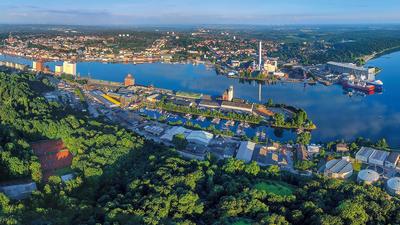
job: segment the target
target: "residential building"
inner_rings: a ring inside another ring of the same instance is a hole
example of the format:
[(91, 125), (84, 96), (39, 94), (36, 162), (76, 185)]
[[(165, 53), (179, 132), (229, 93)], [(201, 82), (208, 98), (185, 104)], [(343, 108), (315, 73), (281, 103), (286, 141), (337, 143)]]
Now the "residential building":
[(63, 66), (61, 65), (56, 65), (55, 68), (55, 75), (61, 75), (63, 72)]
[(77, 75), (76, 64), (77, 63), (65, 62), (63, 64), (63, 73), (66, 74), (75, 76)]
[(348, 145), (345, 143), (339, 143), (337, 144), (336, 144), (335, 148), (336, 152), (342, 152), (340, 153), (347, 152), (349, 151)]
[(43, 72), (45, 68), (44, 66), (44, 62), (40, 60), (36, 61), (33, 61), (32, 69), (37, 72)]
[(320, 145), (312, 144), (310, 145), (308, 145), (307, 148), (308, 155), (311, 155), (319, 153), (320, 151), (321, 146)]

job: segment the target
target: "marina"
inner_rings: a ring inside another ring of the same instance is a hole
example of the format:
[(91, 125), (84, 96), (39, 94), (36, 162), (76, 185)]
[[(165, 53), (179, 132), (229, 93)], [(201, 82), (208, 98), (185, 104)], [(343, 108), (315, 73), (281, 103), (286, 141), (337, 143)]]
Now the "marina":
[[(152, 85), (156, 87), (180, 91), (200, 93), (204, 95), (220, 96), (223, 91), (232, 84), (235, 90), (235, 97), (258, 103), (266, 103), (270, 98), (275, 103), (281, 103), (301, 108), (305, 110), (310, 118), (319, 128), (312, 133), (314, 142), (342, 139), (346, 140), (361, 136), (375, 140), (384, 136), (391, 145), (400, 147), (400, 139), (399, 132), (400, 122), (398, 118), (400, 114), (400, 106), (392, 103), (400, 100), (400, 94), (397, 90), (400, 83), (399, 70), (400, 52), (395, 52), (369, 61), (367, 65), (372, 65), (383, 69), (377, 77), (385, 84), (384, 90), (379, 93), (367, 94), (353, 89), (347, 90), (340, 85), (326, 86), (322, 84), (292, 83), (280, 83), (266, 84), (236, 79), (231, 79), (225, 76), (219, 76), (212, 70), (208, 70), (205, 65), (179, 64), (167, 64), (159, 63), (135, 65), (131, 64), (106, 64), (94, 62), (81, 62), (77, 64), (77, 72), (82, 75), (89, 74), (91, 78), (118, 82), (122, 82), (127, 73), (133, 74), (138, 84), (145, 85)], [(32, 66), (32, 61), (26, 59), (2, 55), (0, 61), (12, 61)], [(226, 121), (219, 121), (215, 119), (209, 123), (216, 123), (225, 125)], [(283, 136), (292, 136), (291, 131), (283, 131)], [(59, 63), (55, 62), (45, 64), (52, 68)], [(274, 132), (271, 128), (267, 133), (271, 137)], [(282, 138), (277, 140), (286, 140)]]

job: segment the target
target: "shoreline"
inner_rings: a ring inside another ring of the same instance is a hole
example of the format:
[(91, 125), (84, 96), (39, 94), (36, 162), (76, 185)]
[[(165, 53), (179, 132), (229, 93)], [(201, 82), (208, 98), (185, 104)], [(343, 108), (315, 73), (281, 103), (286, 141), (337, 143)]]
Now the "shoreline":
[(358, 57), (356, 58), (358, 59), (362, 59), (365, 61), (365, 65), (366, 64), (371, 60), (375, 59), (384, 55), (390, 54), (395, 52), (400, 51), (400, 46), (396, 46), (391, 48), (385, 49), (379, 52), (375, 52), (371, 54)]

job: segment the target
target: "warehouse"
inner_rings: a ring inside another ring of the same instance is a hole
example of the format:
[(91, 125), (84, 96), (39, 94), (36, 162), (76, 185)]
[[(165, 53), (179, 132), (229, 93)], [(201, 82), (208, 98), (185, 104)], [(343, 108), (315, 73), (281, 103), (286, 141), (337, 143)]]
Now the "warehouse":
[(400, 154), (396, 152), (390, 152), (390, 153), (386, 159), (385, 163), (385, 167), (392, 168), (396, 168), (400, 157)]
[(357, 160), (362, 162), (366, 164), (368, 163), (369, 158), (371, 155), (375, 150), (375, 149), (367, 147), (362, 147), (356, 154), (356, 158)]
[(250, 104), (237, 102), (223, 101), (221, 105), (221, 108), (227, 110), (236, 110), (250, 112), (250, 113), (253, 112), (253, 104)]
[(353, 173), (353, 167), (350, 161), (349, 161), (345, 159), (333, 159), (326, 163), (324, 173), (324, 175), (329, 177), (334, 178), (346, 179), (352, 175)]
[(186, 138), (189, 134), (190, 134), (191, 130), (189, 130), (183, 127), (179, 126), (175, 126), (165, 132), (165, 134), (161, 136), (162, 141), (163, 140), (172, 141), (173, 137), (178, 134), (184, 134)]
[(187, 141), (193, 143), (202, 145), (207, 146), (213, 138), (214, 135), (210, 133), (203, 131), (193, 131), (186, 137)]
[(369, 163), (375, 165), (383, 166), (385, 161), (389, 154), (388, 152), (377, 150), (375, 150), (371, 155), (369, 158)]

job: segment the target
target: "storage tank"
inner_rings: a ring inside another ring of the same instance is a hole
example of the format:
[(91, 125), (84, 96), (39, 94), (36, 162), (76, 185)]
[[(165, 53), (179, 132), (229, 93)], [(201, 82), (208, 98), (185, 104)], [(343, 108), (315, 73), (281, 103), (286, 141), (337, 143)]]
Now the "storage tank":
[(400, 195), (400, 178), (398, 177), (392, 177), (394, 178), (390, 178), (387, 182), (386, 186), (388, 193), (392, 194), (393, 195)]
[(362, 170), (358, 173), (357, 180), (358, 182), (367, 184), (371, 184), (379, 180), (379, 174), (375, 171), (368, 169), (364, 169), (366, 170)]

